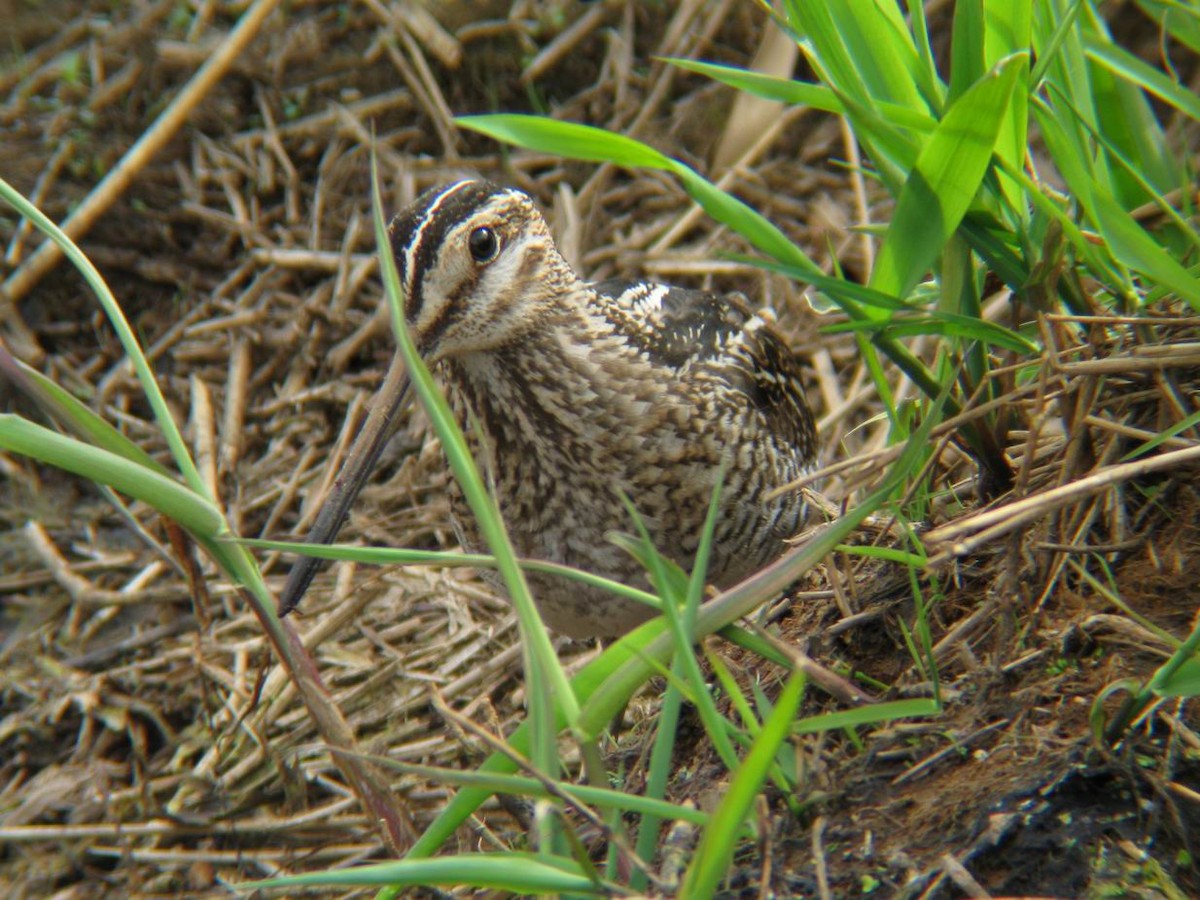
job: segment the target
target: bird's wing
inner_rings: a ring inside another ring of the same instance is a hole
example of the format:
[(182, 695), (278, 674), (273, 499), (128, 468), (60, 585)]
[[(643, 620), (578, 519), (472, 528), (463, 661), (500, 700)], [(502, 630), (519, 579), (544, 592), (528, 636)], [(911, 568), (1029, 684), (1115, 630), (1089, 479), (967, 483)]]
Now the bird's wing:
[(748, 397), (753, 407), (762, 413), (770, 430), (810, 458), (815, 455), (815, 429), (804, 391), (801, 365), (771, 324), (770, 313), (756, 313), (741, 293), (722, 294), (643, 282), (607, 281), (594, 285), (609, 317), (630, 343), (654, 362), (686, 373), (693, 372), (719, 378)]

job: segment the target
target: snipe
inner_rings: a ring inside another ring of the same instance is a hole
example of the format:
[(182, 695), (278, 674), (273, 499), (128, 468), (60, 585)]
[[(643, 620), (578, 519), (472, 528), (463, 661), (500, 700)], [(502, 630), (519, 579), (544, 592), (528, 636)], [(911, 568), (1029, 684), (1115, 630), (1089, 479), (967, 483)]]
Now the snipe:
[[(620, 494), (630, 497), (661, 552), (690, 568), (718, 471), (726, 468), (708, 580), (726, 587), (774, 559), (803, 524), (807, 505), (796, 491), (771, 498), (771, 491), (799, 477), (814, 463), (816, 438), (798, 363), (764, 316), (751, 310), (742, 294), (719, 294), (643, 282), (581, 280), (557, 250), (546, 223), (528, 195), (484, 181), (463, 181), (428, 191), (394, 219), (389, 232), (405, 295), (405, 314), (419, 353), (441, 376), (481, 470), (491, 479), (515, 549), (520, 556), (562, 563), (633, 584), (645, 584), (641, 566), (604, 536), (609, 532), (633, 530)], [(531, 590), (548, 625), (568, 635), (609, 637), (624, 633), (650, 617), (649, 608), (552, 575), (529, 574)], [(309, 538), (315, 543), (332, 541), (385, 442), (408, 385), (395, 364)], [(281, 613), (294, 608), (321, 563), (306, 556), (295, 563), (281, 597)], [(472, 515), (457, 490), (451, 500), (454, 527), (465, 549), (484, 550)]]

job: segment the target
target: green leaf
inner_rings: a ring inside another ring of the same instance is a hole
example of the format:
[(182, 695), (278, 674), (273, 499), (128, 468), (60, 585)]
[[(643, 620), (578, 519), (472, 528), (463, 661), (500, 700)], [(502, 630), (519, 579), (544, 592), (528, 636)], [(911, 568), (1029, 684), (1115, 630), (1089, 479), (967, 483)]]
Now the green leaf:
[(979, 341), (983, 344), (1000, 347), (1021, 354), (1037, 352), (1037, 345), (1011, 330), (994, 323), (964, 315), (938, 311), (925, 316), (900, 316), (878, 321), (852, 321), (825, 326), (820, 330), (824, 333), (867, 332), (885, 332), (894, 337), (933, 334)]
[[(495, 556), (454, 551), (437, 551), (402, 548), (332, 544), (326, 545), (288, 541), (236, 538), (231, 536), (225, 540), (250, 548), (312, 556), (320, 559), (345, 560), (378, 565), (418, 565), (442, 567), (498, 568)], [(655, 595), (585, 571), (546, 561), (521, 559), (517, 562), (524, 570), (553, 574), (658, 608), (662, 605)]]
[(985, 64), (993, 67), (1002, 60), (1017, 53), (1028, 52), (1031, 48), (1033, 0), (984, 0), (983, 7), (986, 20), (985, 41)]
[(738, 67), (682, 58), (668, 57), (663, 60), (681, 69), (706, 76), (743, 92), (766, 99), (792, 105), (809, 107), (840, 115), (845, 112), (844, 107), (831, 90), (825, 86), (751, 71)]
[(793, 723), (791, 731), (795, 734), (805, 734), (891, 722), (897, 719), (938, 715), (943, 710), (936, 700), (929, 698), (915, 698), (868, 705), (852, 709), (803, 718)]
[(737, 770), (702, 834), (680, 890), (680, 897), (711, 897), (715, 895), (737, 847), (737, 836), (775, 759), (776, 752), (788, 737), (803, 691), (805, 680), (800, 673), (794, 672), (785, 685), (775, 706), (742, 764)]
[(1123, 264), (1147, 276), (1156, 282), (1173, 290), (1195, 309), (1200, 310), (1200, 282), (1162, 246), (1109, 194), (1095, 184), (1092, 191), (1092, 216), (1114, 257)]
[(744, 237), (757, 249), (782, 263), (788, 264), (812, 277), (824, 277), (823, 271), (779, 229), (755, 209), (717, 187), (684, 164), (676, 163), (672, 170), (681, 181), (687, 191), (713, 219), (727, 225)]
[(1102, 40), (1094, 34), (1087, 34), (1085, 38), (1085, 47), (1088, 58), (1131, 83), (1154, 95), (1194, 120), (1200, 120), (1200, 97), (1187, 88), (1121, 47)]
[(171, 477), (171, 473), (131, 440), (52, 380), (10, 355), (6, 349), (0, 344), (0, 370), (30, 395), (46, 413), (89, 443), (110, 451), (165, 477)]
[[(1114, 198), (1111, 192), (1093, 173), (1091, 158), (1076, 139), (1078, 129), (1069, 130), (1061, 120), (1059, 112), (1040, 100), (1033, 108), (1046, 145), (1069, 189), (1104, 239), (1104, 244), (1098, 250), (1124, 266), (1148, 276), (1160, 285), (1176, 293), (1195, 308), (1200, 308), (1200, 281), (1172, 257)], [(1064, 225), (1064, 230), (1084, 255), (1095, 252), (1079, 244), (1077, 229)], [(1068, 98), (1061, 97), (1061, 102), (1073, 108)]]
[[(836, 30), (837, 39), (859, 73), (868, 95), (876, 101), (889, 101), (913, 110), (929, 111), (929, 105), (921, 90), (941, 92), (941, 86), (926, 83), (926, 74), (899, 6), (894, 0), (883, 0), (866, 5), (860, 0), (825, 0), (824, 4), (803, 4), (810, 7), (824, 5)], [(933, 96), (935, 106), (941, 103), (941, 96)]]
[[(915, 84), (924, 80), (924, 66), (914, 46), (911, 50), (912, 69), (902, 90), (905, 100), (901, 100), (884, 77), (882, 89), (876, 90), (878, 72), (867, 77), (858, 64), (857, 49), (851, 49), (842, 34), (844, 9), (834, 10), (832, 3), (786, 0), (785, 11), (792, 28), (806, 37), (800, 46), (820, 80), (828, 85), (844, 106), (855, 133), (883, 182), (894, 193), (898, 193), (905, 177), (915, 161), (917, 148), (908, 132), (889, 125), (880, 112), (884, 102), (907, 108), (915, 113), (929, 115), (931, 105), (917, 96)], [(865, 56), (869, 58), (886, 52), (884, 44), (866, 48)], [(941, 85), (929, 85), (928, 89), (936, 104), (940, 105)], [(861, 42), (861, 35), (854, 35), (851, 42)], [(859, 13), (849, 9), (850, 18)]]
[(269, 888), (309, 886), (402, 887), (438, 886), (445, 887), (471, 887), (526, 895), (550, 893), (610, 894), (608, 890), (591, 878), (572, 860), (561, 857), (547, 859), (527, 853), (509, 852), (452, 855), (430, 859), (408, 859), (371, 865), (245, 883), (238, 886), (241, 890), (260, 890)]
[(111, 487), (124, 494), (139, 499), (199, 537), (214, 538), (226, 532), (225, 523), (220, 512), (212, 503), (176, 481), (125, 457), (64, 435), (14, 414), (0, 414), (0, 448), (35, 459)]
[(674, 173), (688, 192), (711, 217), (735, 230), (762, 252), (776, 259), (817, 276), (823, 276), (821, 269), (787, 238), (785, 234), (750, 206), (718, 188), (683, 163), (672, 159), (637, 141), (590, 126), (556, 121), (537, 116), (500, 114), (459, 117), (456, 121), (464, 127), (527, 148), (592, 162), (607, 162), (630, 168), (649, 168)]
[(1199, 409), (1132, 450), (1123, 456), (1121, 462), (1131, 461), (1152, 451), (1171, 438), (1182, 432), (1193, 428), (1200, 424), (1200, 411)]
[(184, 480), (196, 493), (209, 499), (207, 485), (195, 466), (186, 444), (157, 383), (149, 363), (121, 308), (94, 264), (66, 234), (40, 210), (0, 177), (0, 197), (8, 202), (58, 246), (91, 288), (114, 329), (149, 403), (169, 449)]
[(1137, 4), (1151, 19), (1155, 20), (1166, 33), (1197, 54), (1200, 54), (1200, 11), (1191, 0), (1136, 0)]
[(649, 796), (642, 796), (617, 789), (555, 781), (553, 791), (541, 780), (526, 776), (409, 763), (387, 757), (362, 754), (364, 758), (384, 768), (415, 775), (432, 782), (461, 787), (483, 788), (491, 792), (534, 798), (556, 799), (555, 791), (584, 803), (599, 807), (649, 814), (672, 820), (679, 820), (700, 825), (706, 824), (709, 818), (708, 813), (692, 807), (671, 803)]
[(953, 104), (925, 144), (899, 198), (894, 216), (868, 284), (871, 288), (906, 298), (932, 265), (948, 238), (957, 228), (982, 184), (1017, 77), (1027, 60), (1022, 54), (1002, 62), (993, 72), (978, 81)]
[[(846, 114), (846, 108), (836, 94), (827, 86), (748, 71), (742, 68), (679, 58), (666, 58), (667, 62), (682, 69), (704, 75), (736, 89), (766, 99), (820, 110), (837, 115)], [(890, 102), (878, 102), (878, 111), (883, 119), (893, 125), (921, 132), (933, 131), (937, 120), (923, 110), (916, 110)]]
[(1160, 683), (1155, 685), (1154, 691), (1157, 695), (1165, 697), (1182, 697), (1187, 698), (1200, 696), (1200, 660), (1192, 657), (1182, 662), (1172, 673)]
[(641, 142), (591, 126), (559, 121), (539, 116), (510, 114), (460, 116), (455, 120), (461, 126), (489, 136), (497, 140), (573, 159), (595, 162), (608, 162), (628, 168), (673, 169), (673, 160)]
[[(1029, 54), (1032, 42), (1032, 0), (984, 0), (984, 14), (987, 25), (985, 32), (985, 65), (990, 67), (1015, 54), (1026, 53), (1025, 62), (1021, 65), (1005, 118), (995, 144), (994, 154), (1018, 169), (1024, 166), (1027, 152), (1028, 134), (1028, 99), (1030, 80)], [(1019, 184), (1002, 173), (999, 178), (1000, 187), (1009, 208), (1014, 211), (1017, 222), (1025, 222), (1028, 217), (1028, 207)]]
[(953, 103), (989, 70), (985, 60), (985, 21), (983, 0), (958, 0), (954, 6), (952, 29), (949, 102)]
[[(1087, 63), (1091, 95), (1089, 99), (1095, 110), (1095, 121), (1085, 120), (1109, 143), (1117, 147), (1126, 158), (1134, 160), (1141, 175), (1162, 193), (1180, 184), (1182, 176), (1157, 117), (1139, 83), (1130, 80), (1095, 60), (1096, 54), (1108, 57), (1104, 46), (1112, 44), (1107, 25), (1093, 9), (1085, 9), (1081, 30), (1081, 50)], [(1122, 207), (1131, 208), (1149, 200), (1144, 190), (1123, 167), (1110, 167), (1104, 158), (1092, 173)]]

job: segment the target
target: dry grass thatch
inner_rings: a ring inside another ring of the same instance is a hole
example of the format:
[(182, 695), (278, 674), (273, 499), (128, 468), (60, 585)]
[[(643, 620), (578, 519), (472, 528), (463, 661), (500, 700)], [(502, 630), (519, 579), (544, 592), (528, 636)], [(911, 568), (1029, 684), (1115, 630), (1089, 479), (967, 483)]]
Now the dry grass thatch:
[[(744, 247), (699, 214), (669, 179), (507, 153), (454, 128), (448, 113), (525, 108), (532, 96), (561, 116), (627, 132), (708, 170), (718, 154), (734, 163), (714, 177), (780, 224), (825, 266), (868, 272), (871, 244), (849, 227), (887, 218), (864, 185), (835, 162), (855, 155), (837, 122), (804, 112), (770, 110), (752, 142), (724, 136), (731, 94), (652, 59), (683, 54), (749, 65), (764, 25), (752, 4), (528, 3), (446, 4), (439, 21), (371, 0), (358, 4), (296, 3), (266, 19), (251, 43), (82, 240), (134, 320), (203, 471), (242, 536), (301, 534), (313, 513), (305, 503), (332, 458), (344, 452), (391, 351), (368, 221), (368, 155), (373, 130), (390, 202), (398, 207), (426, 186), (469, 171), (516, 183), (542, 200), (569, 257), (595, 278), (623, 272), (742, 290), (771, 304), (810, 370), (828, 467), (822, 487), (836, 499), (870, 485), (896, 451), (851, 337), (822, 337), (798, 284), (721, 257)], [(922, 579), (947, 714), (934, 721), (892, 724), (850, 741), (834, 733), (798, 738), (795, 751), (808, 771), (807, 821), (763, 805), (761, 848), (740, 862), (732, 891), (850, 894), (874, 880), (888, 889), (1078, 893), (1099, 868), (1097, 846), (1134, 858), (1157, 840), (1182, 848), (1199, 809), (1195, 705), (1163, 701), (1114, 755), (1092, 741), (1090, 709), (1109, 684), (1147, 677), (1194, 624), (1200, 569), (1199, 435), (1186, 430), (1134, 462), (1124, 455), (1194, 409), (1200, 384), (1200, 321), (1174, 308), (1147, 318), (1041, 316), (1047, 352), (1036, 372), (999, 369), (993, 399), (963, 413), (999, 417), (1018, 476), (1015, 491), (986, 509), (975, 502), (972, 467), (945, 426), (937, 432), (925, 542), (935, 559)], [(212, 570), (205, 596), (193, 595), (156, 519), (134, 506), (137, 533), (87, 484), (7, 455), (0, 459), (0, 867), (13, 896), (224, 895), (223, 883), (379, 858), (380, 840), (338, 772), (254, 620)], [(339, 563), (311, 591), (298, 629), (365, 750), (398, 760), (470, 768), (488, 748), (437, 710), (441, 704), (499, 734), (522, 715), (520, 661), (512, 612), (468, 570), (370, 570)], [(64, 3), (49, 10), (11, 0), (0, 7), (23, 51), (0, 64), (2, 174), (58, 220), (83, 199), (230, 31), (235, 18), (217, 3), (181, 19), (175, 2)], [(821, 662), (858, 671), (900, 695), (930, 692), (901, 635), (914, 603), (908, 572), (835, 554), (764, 617)], [(5, 338), (157, 456), (165, 450), (116, 343), (74, 275), (60, 265), (19, 296)], [(370, 543), (451, 548), (440, 452), (414, 411), (353, 519), (350, 534)], [(709, 803), (727, 775), (702, 740), (693, 743), (674, 794)], [(637, 785), (657, 699), (650, 689), (630, 709), (631, 726), (611, 749)], [(502, 845), (522, 829), (522, 810), (491, 804), (459, 835), (462, 848)], [(447, 787), (409, 775), (394, 785), (421, 823), (445, 802)], [(0, 217), (9, 278), (37, 242), (25, 226)], [(776, 679), (716, 640), (712, 646), (747, 678)], [(889, 522), (874, 522), (860, 540), (893, 542)], [(813, 691), (806, 713), (838, 707)], [(281, 561), (265, 558), (269, 579), (280, 583)], [(594, 651), (565, 645), (574, 664)], [(989, 312), (1011, 315), (1006, 295)]]

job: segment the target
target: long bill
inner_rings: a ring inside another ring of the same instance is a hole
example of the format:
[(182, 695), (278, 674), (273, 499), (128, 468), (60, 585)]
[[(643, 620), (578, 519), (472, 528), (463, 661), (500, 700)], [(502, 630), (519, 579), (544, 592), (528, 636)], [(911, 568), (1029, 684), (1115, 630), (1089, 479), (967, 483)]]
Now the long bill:
[[(307, 543), (324, 545), (333, 542), (348, 514), (350, 507), (371, 473), (387, 441), (393, 435), (395, 419), (409, 392), (410, 382), (401, 352), (397, 352), (393, 358), (383, 384), (373, 402), (367, 420), (356, 437), (348, 456), (337, 475), (308, 536)], [(285, 616), (297, 606), (314, 577), (326, 561), (310, 556), (301, 556), (294, 563), (279, 599), (278, 615)]]

